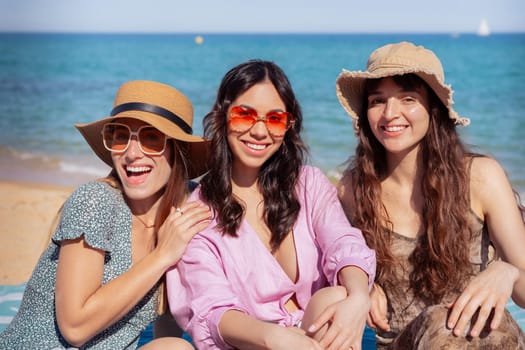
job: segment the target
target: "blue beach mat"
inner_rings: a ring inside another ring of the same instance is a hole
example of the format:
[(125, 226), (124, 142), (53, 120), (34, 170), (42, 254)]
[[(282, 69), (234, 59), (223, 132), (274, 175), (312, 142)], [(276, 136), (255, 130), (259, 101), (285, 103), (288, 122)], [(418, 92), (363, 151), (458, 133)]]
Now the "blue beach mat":
[[(362, 350), (376, 350), (375, 342), (374, 331), (367, 327), (364, 334), (362, 345)], [(153, 339), (153, 328), (151, 324), (142, 334), (139, 340), (137, 348), (139, 348)], [(191, 337), (187, 333), (183, 333), (182, 338), (192, 343)]]

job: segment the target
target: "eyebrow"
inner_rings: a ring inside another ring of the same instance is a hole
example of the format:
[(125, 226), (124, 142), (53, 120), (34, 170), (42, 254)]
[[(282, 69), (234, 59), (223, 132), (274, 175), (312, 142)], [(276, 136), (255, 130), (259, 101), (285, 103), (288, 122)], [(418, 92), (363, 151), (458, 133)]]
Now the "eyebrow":
[[(258, 113), (257, 109), (253, 107), (243, 104), (238, 104), (240, 105), (236, 105), (244, 108), (253, 110), (257, 112)], [(287, 112), (281, 108), (276, 108), (268, 111), (267, 113), (272, 112)]]

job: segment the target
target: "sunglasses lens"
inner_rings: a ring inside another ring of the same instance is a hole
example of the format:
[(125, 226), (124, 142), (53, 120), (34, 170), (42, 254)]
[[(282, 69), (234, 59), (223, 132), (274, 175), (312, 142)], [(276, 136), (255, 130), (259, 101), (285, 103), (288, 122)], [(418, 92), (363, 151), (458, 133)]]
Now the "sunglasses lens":
[(127, 146), (130, 139), (130, 130), (127, 126), (123, 125), (115, 124), (105, 124), (103, 131), (103, 140), (105, 145), (109, 150), (116, 151), (123, 151)]
[(270, 133), (276, 136), (280, 136), (284, 135), (288, 128), (289, 113), (285, 112), (278, 112), (274, 111), (267, 114), (266, 119), (266, 125)]
[(144, 153), (148, 153), (152, 154), (161, 153), (164, 151), (166, 140), (165, 134), (153, 127), (144, 127), (140, 129), (138, 136), (141, 146)]
[(232, 108), (230, 114), (230, 118), (228, 122), (230, 127), (237, 132), (243, 132), (248, 130), (254, 125), (257, 118), (257, 114), (255, 110), (245, 108), (238, 106)]

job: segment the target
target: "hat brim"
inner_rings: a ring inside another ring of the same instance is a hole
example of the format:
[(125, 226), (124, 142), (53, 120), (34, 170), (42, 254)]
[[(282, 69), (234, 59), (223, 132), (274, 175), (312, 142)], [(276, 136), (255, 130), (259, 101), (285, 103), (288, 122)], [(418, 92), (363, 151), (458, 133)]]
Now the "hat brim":
[(423, 79), (434, 92), (441, 101), (448, 109), (450, 118), (455, 120), (459, 124), (465, 125), (467, 119), (458, 117), (460, 116), (453, 109), (452, 91), (451, 87), (440, 82), (432, 72), (427, 72), (417, 67), (413, 67), (395, 68), (390, 67), (383, 69), (378, 69), (373, 72), (364, 71), (350, 71), (343, 69), (336, 81), (336, 94), (343, 107), (354, 120), (358, 120), (362, 113), (365, 83), (369, 79), (378, 79), (397, 75), (414, 74)]
[(190, 179), (196, 178), (204, 174), (208, 170), (207, 162), (209, 151), (210, 141), (201, 137), (188, 134), (177, 126), (158, 117), (157, 115), (146, 112), (134, 111), (119, 113), (117, 117), (107, 117), (91, 123), (83, 124), (75, 124), (75, 126), (83, 136), (96, 155), (105, 163), (113, 168), (113, 162), (111, 156), (111, 152), (106, 149), (103, 144), (102, 133), (103, 126), (107, 123), (122, 118), (130, 118), (139, 120), (149, 124), (161, 131), (168, 136), (174, 139), (187, 143), (188, 147), (188, 159), (186, 159), (186, 163), (188, 170), (188, 175)]

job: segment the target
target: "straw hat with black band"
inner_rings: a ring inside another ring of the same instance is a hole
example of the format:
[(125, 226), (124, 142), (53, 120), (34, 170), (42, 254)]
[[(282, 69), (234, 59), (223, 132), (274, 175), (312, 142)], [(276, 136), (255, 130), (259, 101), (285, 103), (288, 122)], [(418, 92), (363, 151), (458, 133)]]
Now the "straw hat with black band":
[(366, 71), (350, 71), (343, 69), (336, 81), (336, 94), (341, 104), (354, 121), (354, 129), (358, 130), (357, 121), (361, 115), (365, 85), (366, 79), (376, 79), (412, 73), (423, 79), (447, 108), (451, 119), (457, 124), (465, 126), (470, 123), (470, 119), (460, 117), (453, 108), (452, 88), (444, 83), (444, 71), (440, 61), (433, 52), (421, 46), (417, 46), (407, 41), (383, 46), (375, 50), (369, 57)]
[(111, 167), (113, 167), (111, 152), (106, 149), (103, 144), (102, 133), (103, 126), (117, 118), (132, 118), (148, 123), (169, 137), (184, 142), (188, 145), (188, 152), (186, 162), (189, 178), (195, 178), (205, 173), (207, 169), (207, 158), (209, 151), (209, 141), (199, 136), (192, 135), (193, 107), (188, 98), (178, 90), (168, 85), (152, 81), (138, 80), (124, 83), (120, 87), (115, 98), (114, 106), (109, 116), (94, 122), (85, 124), (74, 124), (98, 157)]

